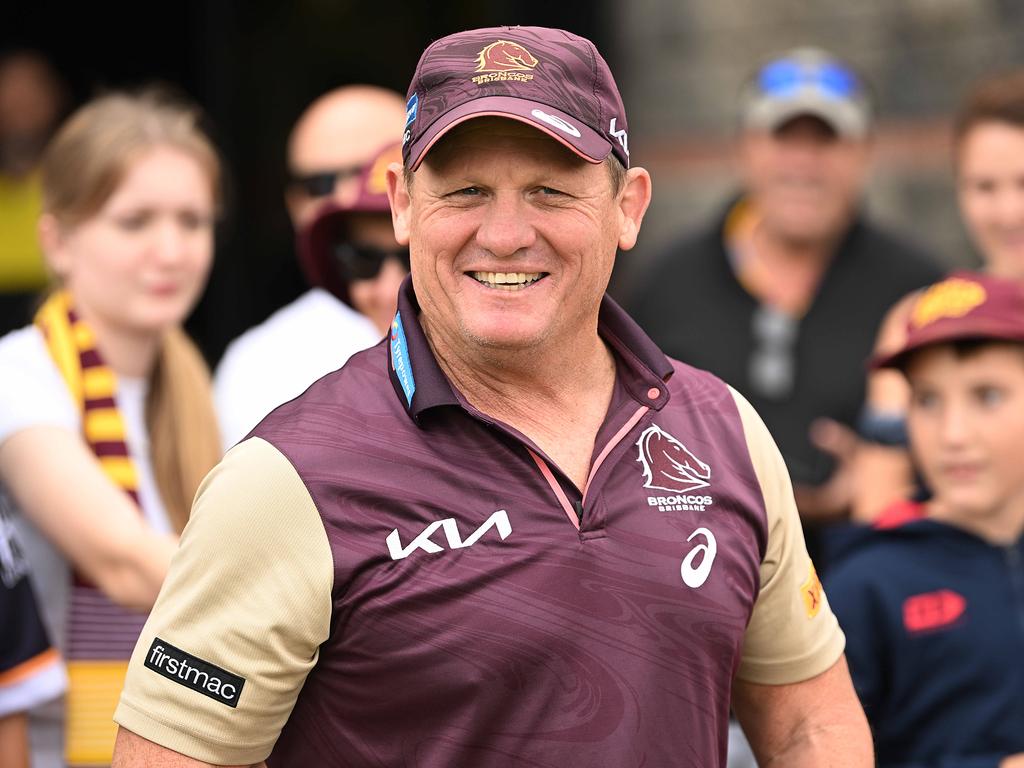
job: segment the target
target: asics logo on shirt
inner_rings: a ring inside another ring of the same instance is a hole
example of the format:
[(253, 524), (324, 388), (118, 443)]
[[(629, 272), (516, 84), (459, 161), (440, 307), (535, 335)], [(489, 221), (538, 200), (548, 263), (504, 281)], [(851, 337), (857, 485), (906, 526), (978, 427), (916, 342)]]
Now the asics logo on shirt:
[[(692, 532), (687, 539), (688, 543), (698, 536), (702, 536), (705, 542), (696, 544), (683, 560), (680, 569), (682, 580), (688, 586), (695, 589), (703, 585), (709, 576), (717, 553), (717, 542), (713, 533), (706, 528), (701, 527)], [(703, 555), (698, 563), (694, 564), (699, 555)]]
[(398, 528), (394, 529), (385, 540), (392, 560), (402, 560), (418, 549), (433, 554), (445, 551), (445, 547), (439, 544), (432, 538), (439, 528), (443, 531), (445, 541), (449, 550), (469, 547), (476, 543), (489, 529), (494, 528), (502, 541), (512, 533), (512, 527), (506, 510), (502, 509), (495, 512), (464, 540), (454, 517), (432, 522), (407, 545), (403, 547)]

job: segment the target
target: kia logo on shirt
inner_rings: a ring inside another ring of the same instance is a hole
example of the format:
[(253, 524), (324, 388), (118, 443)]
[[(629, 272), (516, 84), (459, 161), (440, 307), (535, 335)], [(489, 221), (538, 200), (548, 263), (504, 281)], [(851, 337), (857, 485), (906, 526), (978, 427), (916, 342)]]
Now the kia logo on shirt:
[(463, 539), (455, 517), (432, 522), (407, 545), (403, 547), (398, 528), (394, 529), (385, 540), (392, 560), (404, 559), (418, 549), (431, 554), (441, 553), (445, 548), (431, 538), (439, 528), (443, 531), (445, 541), (449, 550), (471, 547), (491, 528), (495, 528), (501, 540), (505, 540), (512, 532), (512, 527), (506, 510), (502, 509), (493, 513), (467, 538)]

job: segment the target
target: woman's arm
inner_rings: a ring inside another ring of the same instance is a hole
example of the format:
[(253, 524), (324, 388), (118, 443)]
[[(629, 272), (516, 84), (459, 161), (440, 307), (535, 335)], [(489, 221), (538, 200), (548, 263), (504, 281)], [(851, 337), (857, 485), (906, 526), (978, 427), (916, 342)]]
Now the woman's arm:
[(0, 480), (12, 494), (23, 512), (65, 556), (79, 570), (115, 602), (132, 609), (149, 610), (154, 603), (177, 543), (176, 537), (155, 533), (146, 523), (139, 509), (126, 494), (109, 480), (80, 436), (60, 427), (34, 426), (17, 432), (0, 445)]
[(30, 764), (29, 759), (27, 719), (24, 712), (20, 712), (0, 717), (0, 768), (29, 768)]

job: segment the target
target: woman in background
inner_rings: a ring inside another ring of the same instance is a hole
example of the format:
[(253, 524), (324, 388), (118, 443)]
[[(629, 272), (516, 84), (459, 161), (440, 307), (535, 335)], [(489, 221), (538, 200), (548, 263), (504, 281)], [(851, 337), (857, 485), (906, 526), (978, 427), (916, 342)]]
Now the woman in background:
[[(984, 271), (996, 277), (1024, 280), (1024, 70), (984, 78), (971, 89), (953, 120), (953, 154), (959, 209), (969, 235), (982, 260)], [(910, 391), (900, 373), (883, 369), (868, 376), (867, 399), (859, 431), (865, 442), (857, 448), (853, 466), (854, 519), (871, 524), (884, 514), (887, 523), (897, 523), (904, 509), (918, 508), (904, 503), (915, 492), (915, 475), (906, 443), (904, 423)], [(876, 345), (876, 354), (883, 355), (902, 346), (916, 293), (897, 304), (883, 322)]]
[(148, 610), (155, 599), (199, 482), (220, 456), (206, 365), (180, 328), (203, 290), (212, 259), (214, 219), (218, 209), (220, 165), (214, 148), (198, 128), (195, 111), (152, 93), (139, 95), (111, 94), (94, 100), (74, 113), (54, 137), (42, 161), (43, 211), (39, 226), (40, 238), (56, 287), (39, 311), (34, 324), (0, 338), (0, 503), (16, 512), (45, 626), (67, 663), (70, 691), (61, 709), (32, 713), (34, 765), (102, 765), (110, 762), (116, 726), (111, 721), (127, 663)]

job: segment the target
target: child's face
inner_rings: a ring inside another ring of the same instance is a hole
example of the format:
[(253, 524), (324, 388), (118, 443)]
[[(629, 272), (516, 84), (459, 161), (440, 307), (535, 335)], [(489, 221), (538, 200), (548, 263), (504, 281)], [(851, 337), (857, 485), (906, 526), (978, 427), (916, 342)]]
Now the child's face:
[(908, 426), (912, 448), (936, 501), (951, 522), (980, 523), (1021, 518), (1024, 501), (1024, 351), (1018, 345), (992, 344), (960, 357), (950, 345), (938, 345), (915, 353), (905, 369), (912, 389)]

